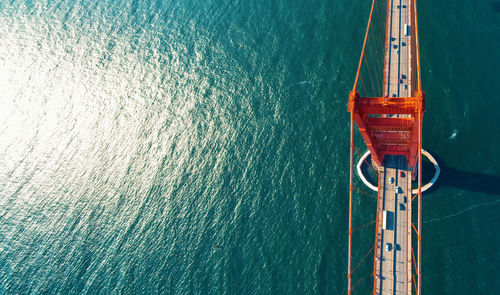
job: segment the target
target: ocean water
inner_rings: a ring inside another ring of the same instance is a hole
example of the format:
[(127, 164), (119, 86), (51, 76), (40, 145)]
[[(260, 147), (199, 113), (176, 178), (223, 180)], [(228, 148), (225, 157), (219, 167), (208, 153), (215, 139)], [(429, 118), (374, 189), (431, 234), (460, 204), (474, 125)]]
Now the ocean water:
[[(223, 1), (182, 0), (174, 1), (92, 0), (44, 1), (0, 1), (0, 294), (346, 294), (347, 284), (348, 161), (349, 124), (346, 108), (348, 92), (352, 87), (371, 1), (354, 0), (320, 1)], [(418, 2), (423, 86), (427, 96), (423, 138), (425, 148), (439, 160), (443, 170), (437, 186), (423, 197), (423, 294), (497, 294), (500, 284), (496, 270), (500, 265), (500, 213), (499, 95), (500, 41), (500, 3), (493, 1), (423, 1)], [(359, 193), (355, 200), (355, 227), (374, 219), (375, 199)], [(373, 224), (355, 232), (354, 264), (369, 250), (373, 234)], [(370, 256), (355, 273), (356, 293), (365, 294), (371, 291)]]

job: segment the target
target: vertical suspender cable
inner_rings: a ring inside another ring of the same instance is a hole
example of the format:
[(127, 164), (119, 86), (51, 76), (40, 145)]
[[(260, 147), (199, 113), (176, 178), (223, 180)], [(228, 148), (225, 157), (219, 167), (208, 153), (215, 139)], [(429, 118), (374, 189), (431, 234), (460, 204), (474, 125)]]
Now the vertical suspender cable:
[(421, 190), (422, 168), (422, 159), (421, 155), (422, 145), (422, 134), (421, 130), (422, 126), (422, 120), (421, 111), (419, 107), (418, 114), (419, 133), (418, 152), (418, 209), (418, 265), (417, 263), (418, 269), (418, 286), (417, 295), (421, 295), (421, 240), (422, 224), (421, 220), (422, 204)]
[(417, 88), (420, 93), (422, 91), (421, 86), (421, 77), (420, 64), (419, 49), (419, 45), (418, 30), (417, 15), (416, 0), (414, 0), (414, 9), (415, 29), (416, 49), (417, 69), (417, 84), (418, 82)]
[[(421, 160), (422, 138), (422, 131), (421, 133), (422, 125), (422, 121), (421, 106), (420, 104), (418, 111), (419, 134), (418, 151), (418, 161), (419, 165), (418, 178), (418, 266), (418, 284), (417, 295), (421, 295), (421, 234), (422, 230), (421, 215), (422, 210), (421, 189), (421, 183), (422, 165)], [(414, 7), (415, 29), (416, 48), (417, 66), (417, 74), (418, 90), (420, 96), (421, 94), (421, 80), (420, 61), (419, 52), (418, 29), (416, 1), (414, 0)]]
[(370, 27), (371, 25), (371, 21), (374, 8), (375, 0), (373, 0), (371, 8), (368, 22), (367, 26), (364, 40), (362, 50), (361, 56), (359, 61), (358, 68), (356, 75), (355, 82), (353, 88), (353, 92), (356, 93), (357, 85), (361, 67), (363, 59), (365, 52), (365, 48), (367, 41), (368, 36)]
[(387, 93), (384, 93), (384, 89), (387, 82), (389, 78), (386, 74), (386, 68), (387, 70), (390, 65), (388, 63), (388, 54), (387, 50), (389, 45), (390, 36), (389, 31), (389, 12), (390, 2), (391, 1), (387, 0), (386, 21), (386, 25), (385, 32), (386, 36), (384, 48), (384, 73), (383, 71), (384, 78), (382, 94), (382, 96), (390, 94), (389, 93), (389, 89), (387, 89)]
[[(375, 233), (374, 257), (373, 273), (374, 281), (374, 288), (372, 293), (375, 295), (376, 293), (376, 284), (377, 280), (376, 271), (376, 265), (378, 261), (378, 236), (379, 212), (379, 199), (380, 199), (379, 195), (381, 190), (377, 190), (377, 197), (376, 208), (377, 208), (376, 212)], [(380, 171), (377, 171), (377, 178), (379, 182), (380, 180)]]
[(371, 95), (369, 96), (375, 97), (377, 96), (377, 92), (373, 80), (371, 73), (370, 67), (368, 63), (368, 61), (365, 54), (364, 58), (367, 69), (369, 76), (372, 87), (372, 91), (373, 91)]
[(351, 260), (352, 226), (352, 204), (353, 184), (353, 112), (350, 113), (350, 170), (349, 199), (349, 231), (348, 254), (348, 295), (352, 294), (351, 293)]

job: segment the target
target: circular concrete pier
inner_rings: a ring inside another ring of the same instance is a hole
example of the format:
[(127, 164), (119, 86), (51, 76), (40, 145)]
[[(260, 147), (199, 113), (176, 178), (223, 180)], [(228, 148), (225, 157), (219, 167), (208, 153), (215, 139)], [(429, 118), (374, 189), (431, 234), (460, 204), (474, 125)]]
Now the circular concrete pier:
[[(434, 165), (435, 171), (434, 175), (430, 182), (421, 187), (421, 191), (424, 192), (434, 185), (434, 184), (438, 178), (440, 173), (440, 168), (437, 162), (433, 156), (428, 152), (426, 150), (422, 149), (421, 151), (423, 156), (424, 156)], [(361, 168), (362, 163), (367, 159), (370, 154), (370, 153), (369, 149), (360, 159), (357, 165), (357, 171), (360, 178), (366, 186), (370, 188), (371, 190), (379, 192), (378, 191), (378, 187), (369, 182), (363, 174)], [(413, 194), (417, 194), (418, 193), (418, 189), (419, 188), (411, 190)]]

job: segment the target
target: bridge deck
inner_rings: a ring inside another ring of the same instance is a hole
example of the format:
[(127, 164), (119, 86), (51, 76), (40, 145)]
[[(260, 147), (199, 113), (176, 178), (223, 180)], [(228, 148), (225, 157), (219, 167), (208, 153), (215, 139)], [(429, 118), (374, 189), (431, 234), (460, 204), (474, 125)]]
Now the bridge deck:
[(406, 160), (401, 157), (392, 157), (388, 156), (385, 163), (385, 167), (379, 171), (379, 189), (377, 215), (378, 213), (377, 232), (377, 247), (375, 253), (375, 284), (376, 294), (411, 294), (411, 218), (412, 214), (411, 199), (411, 172), (406, 169)]
[[(411, 66), (411, 36), (413, 28), (411, 26), (411, 12), (409, 0), (387, 0), (390, 2), (387, 17), (388, 24), (386, 34), (388, 35), (385, 52), (385, 68), (384, 66), (385, 76), (384, 95), (399, 97), (407, 97), (411, 96), (412, 75)], [(405, 25), (409, 25), (409, 35), (405, 36)]]
[[(411, 172), (406, 168), (406, 159), (396, 156), (386, 156), (383, 167), (379, 172), (378, 186), (379, 190), (378, 198), (377, 247), (375, 251), (375, 286), (376, 294), (411, 294), (412, 283), (411, 222), (412, 211), (411, 204)], [(399, 97), (408, 97), (412, 95), (411, 82), (412, 77), (411, 60), (411, 33), (412, 35), (410, 0), (388, 0), (387, 29), (387, 37), (385, 63), (384, 71), (385, 76), (384, 95)], [(407, 36), (405, 30), (405, 25), (409, 26)], [(384, 225), (384, 214), (386, 219)]]

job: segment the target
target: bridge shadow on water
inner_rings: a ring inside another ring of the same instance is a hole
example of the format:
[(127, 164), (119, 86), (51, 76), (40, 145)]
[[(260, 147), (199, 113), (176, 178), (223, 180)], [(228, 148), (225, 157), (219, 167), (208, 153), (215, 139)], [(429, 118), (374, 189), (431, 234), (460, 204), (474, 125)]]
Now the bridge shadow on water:
[(500, 13), (500, 2), (492, 2), (491, 5), (493, 11)]
[[(440, 158), (433, 155), (436, 159), (441, 169), (440, 175), (434, 186), (429, 189), (429, 192), (434, 192), (443, 186), (453, 187), (464, 190), (500, 196), (500, 177), (492, 175), (456, 169), (456, 168), (447, 166), (445, 162)], [(427, 183), (426, 180), (430, 179), (434, 174), (434, 167), (428, 162), (423, 162), (423, 183)]]
[[(435, 192), (444, 186), (451, 187), (467, 191), (478, 192), (498, 196), (500, 196), (500, 177), (486, 174), (462, 170), (449, 166), (439, 157), (433, 155), (439, 164), (441, 171), (439, 177), (436, 182), (427, 192)], [(423, 185), (429, 182), (434, 175), (435, 171), (434, 166), (429, 161), (424, 159), (422, 167), (423, 173), (422, 183)], [(376, 186), (377, 184), (377, 173), (368, 165), (363, 165), (362, 170), (367, 180)], [(416, 187), (417, 184), (415, 180), (412, 187)]]

